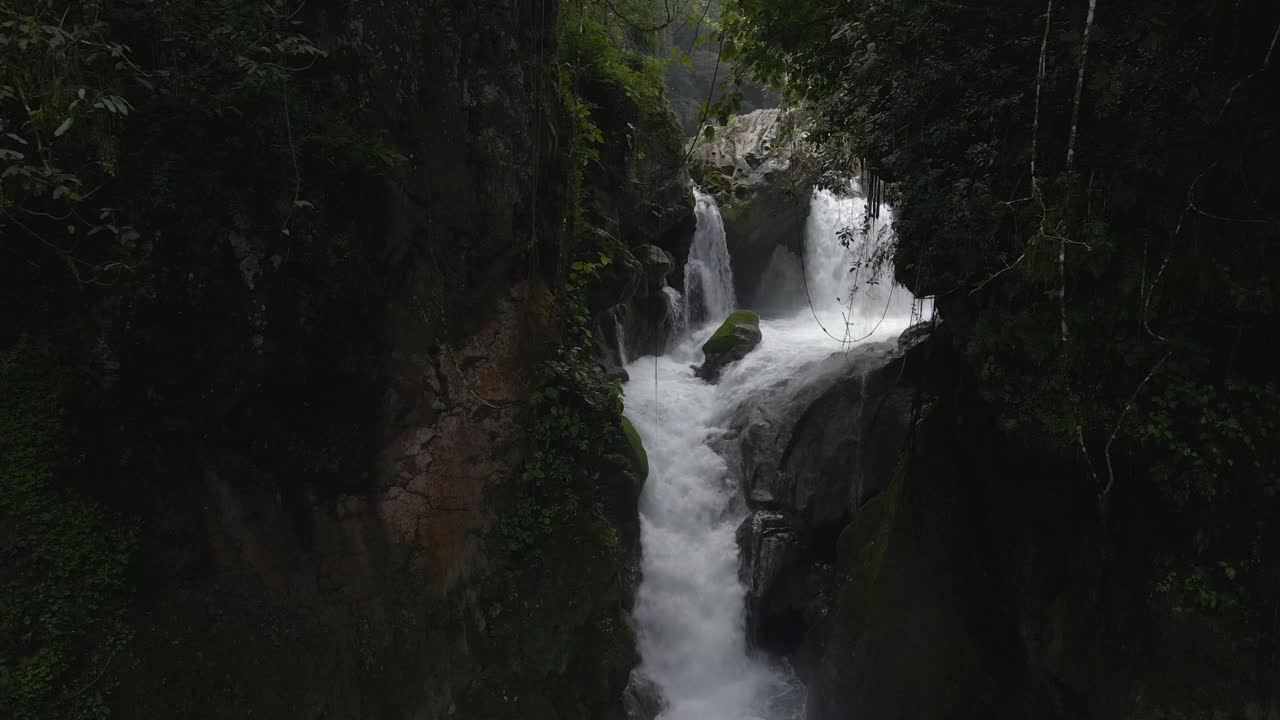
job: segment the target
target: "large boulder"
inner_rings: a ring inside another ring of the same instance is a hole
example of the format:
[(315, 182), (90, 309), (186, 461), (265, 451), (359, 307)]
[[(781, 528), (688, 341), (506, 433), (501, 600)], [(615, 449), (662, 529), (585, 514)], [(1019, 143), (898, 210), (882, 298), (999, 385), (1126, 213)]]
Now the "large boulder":
[(798, 255), (803, 245), (810, 194), (819, 177), (813, 149), (802, 137), (800, 116), (793, 111), (768, 109), (737, 116), (725, 127), (717, 128), (712, 139), (699, 145), (691, 155), (691, 174), (696, 182), (716, 195), (724, 222), (729, 250), (733, 258), (735, 293), (746, 305), (757, 308), (763, 277), (778, 247)]
[(762, 336), (759, 326), (759, 315), (750, 311), (740, 310), (732, 313), (703, 345), (704, 363), (695, 370), (696, 376), (715, 383), (726, 366), (743, 358), (760, 343)]
[(758, 110), (732, 118), (726, 126), (714, 128), (712, 140), (698, 145), (691, 158), (694, 177), (714, 187), (727, 189), (733, 197), (744, 197), (766, 186), (773, 185), (811, 152), (803, 142), (799, 128), (799, 115), (794, 111), (773, 108)]
[(905, 332), (906, 343), (869, 343), (809, 365), (753, 397), (736, 410), (718, 447), (730, 466), (739, 470), (743, 494), (752, 513), (739, 528), (740, 576), (747, 589), (747, 625), (750, 640), (769, 650), (786, 653), (802, 650), (808, 633), (828, 614), (832, 595), (832, 561), (835, 538), (853, 515), (888, 485), (910, 428), (913, 388), (929, 348), (923, 328)]
[(796, 651), (805, 638), (805, 630), (821, 621), (830, 606), (830, 564), (823, 562), (809, 562), (814, 548), (811, 536), (795, 518), (786, 513), (772, 510), (756, 510), (741, 523), (735, 534), (742, 551), (738, 577), (747, 589), (747, 634), (752, 643), (771, 653), (785, 655)]
[(643, 245), (632, 248), (631, 253), (642, 265), (645, 288), (650, 291), (660, 289), (667, 284), (667, 278), (675, 264), (675, 260), (669, 252), (655, 245)]
[(625, 455), (628, 462), (628, 470), (633, 473), (638, 483), (642, 484), (649, 476), (649, 464), (647, 454), (642, 441), (632, 422), (624, 416), (621, 420), (623, 436), (626, 442)]
[(677, 319), (672, 317), (671, 289), (667, 280), (677, 266), (677, 261), (670, 252), (656, 245), (648, 244), (634, 247), (631, 251), (641, 268), (640, 281), (634, 297), (622, 308), (619, 322), (621, 346), (630, 357), (664, 354)]
[(668, 706), (661, 690), (651, 678), (637, 668), (632, 670), (628, 683), (624, 691), (622, 700), (623, 710), (623, 717), (627, 720), (655, 720)]

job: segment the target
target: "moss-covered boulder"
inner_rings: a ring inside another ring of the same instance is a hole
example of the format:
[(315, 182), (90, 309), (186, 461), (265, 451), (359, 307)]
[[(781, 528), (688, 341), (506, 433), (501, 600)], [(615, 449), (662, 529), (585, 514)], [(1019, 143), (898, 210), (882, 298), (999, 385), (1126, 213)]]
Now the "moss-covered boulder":
[(715, 383), (726, 366), (743, 358), (761, 342), (762, 335), (759, 325), (759, 315), (750, 311), (740, 310), (732, 313), (703, 345), (704, 363), (695, 370), (696, 376)]
[[(889, 717), (959, 720), (978, 717), (973, 707), (1000, 718), (1009, 698), (999, 696), (993, 669), (1000, 662), (974, 632), (988, 616), (965, 603), (975, 597), (967, 585), (975, 577), (971, 547), (964, 550), (955, 526), (963, 525), (945, 514), (957, 510), (951, 496), (905, 471), (893, 480), (888, 488), (864, 505), (839, 537), (835, 602), (824, 634), (823, 651), (812, 687), (812, 718)], [(997, 631), (984, 629), (992, 637)]]
[(639, 484), (643, 484), (649, 473), (649, 465), (646, 451), (639, 435), (631, 421), (624, 416), (621, 420), (622, 429), (626, 442), (625, 455), (630, 469), (635, 475)]

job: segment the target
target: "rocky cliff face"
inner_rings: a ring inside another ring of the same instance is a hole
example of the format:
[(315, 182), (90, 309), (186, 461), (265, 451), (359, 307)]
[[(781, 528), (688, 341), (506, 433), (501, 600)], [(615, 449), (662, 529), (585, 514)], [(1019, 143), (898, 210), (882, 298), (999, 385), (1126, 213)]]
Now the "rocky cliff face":
[[(449, 717), (606, 718), (622, 712), (622, 692), (635, 658), (626, 612), (635, 585), (639, 538), (635, 504), (644, 475), (623, 447), (600, 446), (574, 477), (570, 505), (540, 485), (540, 452), (559, 443), (542, 398), (544, 361), (557, 359), (571, 337), (565, 229), (574, 202), (571, 160), (552, 139), (569, 136), (555, 63), (558, 4), (555, 0), (484, 0), (478, 3), (309, 4), (290, 17), (328, 53), (314, 68), (242, 114), (193, 111), (180, 141), (165, 126), (178, 110), (145, 114), (123, 151), (120, 174), (148, 198), (126, 199), (163, 239), (126, 290), (72, 289), (27, 320), (4, 314), (0, 340), (53, 331), (74, 366), (83, 474), (92, 497), (120, 511), (139, 527), (131, 643), (112, 649), (100, 688), (112, 687), (115, 712), (125, 717)], [(610, 185), (606, 205), (622, 243), (661, 245), (678, 255), (693, 220), (676, 124), (666, 106), (610, 107), (612, 124), (631, 129), (629, 139), (607, 127), (601, 153), (627, 163), (635, 183)], [(575, 358), (582, 384), (552, 389), (602, 437), (621, 438), (619, 407), (591, 366)], [(344, 100), (331, 114), (357, 115), (362, 138), (348, 138), (319, 111), (336, 97)], [(587, 297), (587, 312), (601, 314), (636, 294), (624, 284), (616, 297)], [(53, 298), (33, 280), (14, 274), (6, 292)], [(376, 153), (372, 167), (344, 153)], [(142, 152), (147, 137), (169, 138)], [(638, 163), (628, 140), (646, 151)]]
[(926, 338), (921, 326), (906, 332), (898, 345), (868, 345), (803, 373), (804, 383), (787, 382), (741, 411), (724, 439), (732, 467), (738, 467), (751, 514), (739, 529), (751, 638), (761, 649), (790, 656), (807, 681), (809, 716), (818, 720), (855, 717), (1046, 718), (1271, 717), (1277, 712), (1264, 667), (1258, 676), (1204, 673), (1205, 663), (1224, 667), (1233, 662), (1229, 642), (1199, 621), (1150, 615), (1145, 594), (1152, 531), (1139, 505), (1117, 504), (1109, 517), (1099, 516), (1092, 489), (1070, 462), (1031, 445), (1001, 426), (949, 329), (941, 324)]
[(763, 108), (734, 118), (727, 127), (716, 128), (713, 139), (698, 145), (691, 157), (691, 171), (696, 182), (716, 195), (720, 205), (734, 268), (735, 291), (740, 301), (748, 307), (757, 307), (762, 299), (758, 296), (765, 284), (762, 280), (777, 247), (798, 255), (802, 251), (809, 196), (817, 179), (814, 150), (805, 143), (801, 134), (801, 119), (797, 112)]
[[(119, 710), (129, 716), (221, 717), (246, 713), (306, 717), (444, 717), (453, 713), (597, 718), (614, 706), (633, 656), (621, 615), (626, 593), (616, 580), (620, 561), (595, 537), (579, 537), (579, 545), (548, 548), (542, 564), (570, 563), (597, 592), (569, 616), (569, 600), (519, 574), (533, 559), (508, 558), (487, 540), (513, 496), (528, 447), (530, 369), (549, 355), (560, 333), (554, 314), (554, 274), (522, 262), (531, 247), (554, 247), (565, 204), (550, 187), (563, 187), (566, 168), (542, 147), (542, 125), (559, 122), (544, 98), (555, 44), (555, 2), (514, 0), (427, 8), (398, 4), (362, 9), (324, 7), (306, 18), (312, 33), (330, 35), (336, 62), (350, 64), (330, 81), (341, 95), (363, 98), (406, 164), (363, 193), (371, 223), (349, 229), (342, 240), (362, 275), (345, 283), (299, 249), (280, 262), (271, 238), (233, 229), (225, 257), (173, 260), (210, 289), (198, 300), (206, 312), (191, 315), (166, 292), (119, 313), (120, 385), (125, 396), (145, 382), (164, 382), (161, 450), (127, 464), (144, 478), (143, 508), (147, 582), (139, 595), (136, 661), (120, 684)], [(600, 669), (574, 688), (553, 679), (576, 666)], [(135, 407), (142, 428), (155, 407)], [(214, 317), (243, 310), (244, 324)]]
[(678, 123), (669, 105), (637, 103), (615, 88), (595, 87), (593, 100), (600, 108), (602, 131), (614, 140), (598, 165), (591, 167), (586, 179), (591, 189), (590, 208), (606, 238), (617, 267), (608, 286), (615, 296), (596, 304), (605, 311), (595, 319), (600, 352), (616, 374), (621, 374), (620, 348), (633, 357), (645, 354), (662, 354), (676, 319), (669, 316), (671, 304), (664, 287), (680, 284), (695, 226), (694, 206)]
[(751, 515), (739, 526), (738, 539), (742, 554), (740, 574), (748, 589), (748, 638), (768, 651), (790, 654), (803, 649), (808, 633), (826, 617), (831, 602), (834, 538), (858, 509), (887, 486), (906, 439), (911, 413), (912, 388), (925, 352), (915, 348), (928, 326), (921, 326), (905, 336), (902, 344), (877, 343), (838, 353), (746, 403), (738, 411), (722, 441), (731, 467), (737, 468)]

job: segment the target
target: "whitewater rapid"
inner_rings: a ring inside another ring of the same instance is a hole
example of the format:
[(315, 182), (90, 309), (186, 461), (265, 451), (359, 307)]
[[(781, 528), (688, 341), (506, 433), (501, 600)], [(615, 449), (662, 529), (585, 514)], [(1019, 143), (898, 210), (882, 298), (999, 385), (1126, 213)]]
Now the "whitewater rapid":
[(625, 385), (625, 411), (639, 432), (649, 456), (650, 474), (640, 501), (644, 574), (633, 613), (643, 670), (659, 687), (669, 704), (662, 720), (797, 720), (803, 716), (803, 690), (785, 663), (748, 651), (745, 630), (745, 589), (739, 579), (735, 530), (746, 515), (738, 480), (711, 446), (737, 407), (780, 380), (795, 377), (806, 364), (861, 342), (892, 339), (910, 324), (919, 307), (902, 287), (892, 288), (891, 272), (877, 284), (850, 294), (847, 267), (866, 251), (864, 237), (846, 247), (840, 242), (840, 228), (859, 226), (866, 204), (859, 198), (814, 191), (805, 241), (805, 272), (779, 273), (778, 296), (787, 296), (791, 311), (761, 319), (762, 341), (745, 359), (728, 367), (717, 385), (695, 378), (690, 366), (701, 362), (701, 344), (734, 307), (731, 266), (719, 212), (711, 198), (697, 191), (698, 229), (686, 274), (686, 317), (693, 319), (664, 356), (638, 358), (627, 367), (631, 380)]

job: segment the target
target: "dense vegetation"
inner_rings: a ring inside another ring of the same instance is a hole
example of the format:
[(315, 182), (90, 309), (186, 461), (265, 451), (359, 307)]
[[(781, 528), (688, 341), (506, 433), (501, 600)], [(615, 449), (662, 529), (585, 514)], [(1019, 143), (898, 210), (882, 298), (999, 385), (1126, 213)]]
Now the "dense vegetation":
[(811, 112), (810, 139), (823, 145), (837, 170), (862, 174), (869, 189), (883, 188), (896, 207), (897, 277), (918, 295), (935, 295), (942, 318), (961, 339), (1010, 432), (1075, 466), (1121, 546), (1142, 535), (1146, 564), (1126, 569), (1149, 594), (1152, 612), (1207, 623), (1265, 667), (1274, 661), (1277, 509), (1280, 502), (1280, 379), (1276, 372), (1277, 280), (1280, 276), (1280, 188), (1273, 170), (1280, 156), (1279, 14), (1274, 3), (1213, 1), (1167, 3), (842, 0), (737, 0), (726, 15), (726, 54), (787, 89), (790, 99)]
[[(199, 550), (203, 499), (194, 489), (224, 461), (290, 512), (370, 492), (377, 414), (393, 339), (438, 350), (488, 319), (492, 299), (523, 283), (545, 293), (551, 338), (529, 355), (528, 398), (520, 398), (523, 461), (496, 506), (485, 587), (521, 609), (487, 619), (491, 640), (476, 645), (489, 687), (534, 687), (571, 657), (578, 682), (560, 707), (527, 705), (527, 715), (589, 715), (612, 701), (634, 658), (621, 608), (629, 579), (617, 577), (638, 528), (618, 525), (645, 474), (643, 450), (621, 420), (619, 387), (592, 354), (640, 270), (627, 248), (653, 242), (679, 260), (678, 226), (689, 218), (684, 149), (664, 93), (668, 55), (712, 73), (706, 101), (678, 98), (698, 128), (744, 99), (731, 76), (749, 73), (786, 89), (835, 175), (855, 173), (897, 205), (895, 267), (915, 295), (934, 295), (1010, 436), (1072, 467), (1091, 497), (1110, 544), (1090, 558), (1124, 575), (1150, 616), (1203, 628), (1265, 672), (1276, 660), (1280, 590), (1280, 383), (1276, 368), (1280, 129), (1280, 9), (1262, 0), (1115, 3), (1110, 0), (730, 0), (598, 0), (395, 3), (369, 10), (341, 2), (18, 0), (0, 6), (0, 585), (0, 719), (105, 717), (124, 671), (140, 667), (130, 603), (174, 579), (212, 616), (228, 610), (210, 558)], [(414, 595), (397, 606), (409, 629), (437, 620)], [(470, 702), (496, 714), (514, 707), (472, 686)], [(369, 642), (358, 661), (368, 675), (391, 677)], [(545, 591), (555, 572), (577, 563), (577, 584)], [(601, 663), (586, 662), (581, 648), (604, 649)]]
[[(491, 578), (477, 591), (525, 597), (522, 611), (489, 623), (497, 640), (477, 651), (508, 675), (485, 677), (494, 688), (585, 649), (609, 656), (565, 697), (559, 712), (593, 714), (616, 698), (634, 658), (619, 610), (621, 553), (613, 517), (634, 517), (637, 453), (621, 430), (619, 389), (588, 354), (601, 303), (616, 303), (634, 265), (620, 239), (618, 213), (651, 215), (665, 177), (680, 186), (679, 137), (666, 108), (656, 30), (687, 21), (691, 9), (647, 0), (394, 4), (365, 9), (342, 3), (21, 0), (0, 6), (0, 375), (0, 555), (0, 718), (104, 717), (123, 681), (136, 708), (163, 709), (170, 693), (192, 712), (263, 706), (248, 685), (198, 674), (234, 660), (238, 639), (280, 651), (305, 633), (287, 612), (262, 611), (263, 597), (228, 598), (203, 539), (200, 485), (221, 454), (236, 457), (235, 481), (262, 485), (297, 512), (300, 498), (368, 492), (376, 430), (371, 410), (386, 386), (381, 363), (397, 327), (414, 324), (414, 346), (434, 347), (466, 337), (494, 299), (521, 281), (547, 287), (552, 333), (530, 358), (530, 399), (519, 402), (528, 460), (495, 504)], [(398, 623), (378, 631), (376, 612), (361, 618), (357, 664), (387, 687), (399, 673), (373, 671), (390, 647), (407, 674), (421, 671), (407, 655), (421, 642), (449, 642), (464, 623), (421, 598), (396, 596)], [(323, 652), (278, 663), (267, 682), (321, 684), (327, 655), (348, 655), (332, 626), (305, 637)], [(565, 561), (583, 571), (568, 592), (594, 592), (599, 614), (542, 589)], [(190, 662), (178, 688), (144, 674), (167, 657)], [(167, 622), (157, 600), (177, 583), (188, 615)], [(569, 638), (551, 631), (562, 619), (595, 625)], [(464, 72), (502, 82), (457, 84), (459, 58)], [(405, 577), (395, 593), (423, 593), (421, 579)], [(322, 692), (337, 697), (362, 681), (349, 677)], [(512, 645), (540, 657), (512, 662)], [(402, 698), (388, 694), (370, 702), (393, 708)], [(271, 632), (250, 633), (260, 611)], [(144, 634), (130, 625), (141, 618), (158, 624)], [(183, 655), (208, 639), (198, 662)]]

